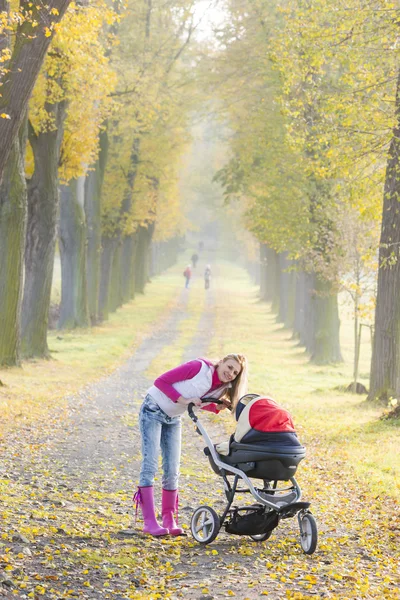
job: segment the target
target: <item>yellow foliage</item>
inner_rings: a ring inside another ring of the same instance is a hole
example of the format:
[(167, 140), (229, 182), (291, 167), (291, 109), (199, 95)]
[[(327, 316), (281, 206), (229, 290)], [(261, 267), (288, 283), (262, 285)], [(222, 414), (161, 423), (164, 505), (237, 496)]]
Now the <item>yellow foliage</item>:
[(93, 163), (98, 151), (98, 135), (101, 124), (112, 109), (111, 93), (114, 89), (116, 81), (115, 75), (106, 56), (103, 42), (105, 25), (118, 18), (103, 0), (97, 0), (94, 4), (84, 7), (71, 4), (52, 42), (42, 70), (35, 87), (30, 104), (29, 116), (36, 133), (50, 130), (55, 127), (52, 116), (48, 111), (49, 105), (61, 102), (66, 102), (67, 112), (61, 155), (60, 178), (66, 182), (83, 174), (89, 165)]
[(103, 188), (103, 233), (108, 236), (133, 234), (139, 225), (156, 224), (155, 239), (165, 240), (181, 232), (184, 227), (176, 174), (180, 156), (186, 144), (185, 133), (190, 93), (180, 87), (187, 75), (178, 57), (182, 42), (182, 33), (190, 22), (188, 13), (177, 13), (177, 8), (161, 2), (152, 2), (150, 13), (147, 2), (131, 2), (127, 4), (126, 16), (121, 23), (119, 33), (119, 45), (115, 46), (113, 57), (113, 65), (118, 74), (116, 109), (108, 128), (109, 148), (107, 166)]

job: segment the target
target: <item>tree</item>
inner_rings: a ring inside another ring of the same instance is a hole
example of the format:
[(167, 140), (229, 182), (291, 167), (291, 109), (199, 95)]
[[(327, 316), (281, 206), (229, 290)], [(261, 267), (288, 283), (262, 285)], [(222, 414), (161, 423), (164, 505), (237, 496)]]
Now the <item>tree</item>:
[(0, 49), (1, 57), (0, 80), (1, 93), (0, 98), (0, 236), (1, 241), (0, 266), (0, 322), (4, 325), (0, 350), (0, 364), (19, 364), (20, 310), (22, 295), (22, 270), (24, 241), (26, 222), (26, 189), (23, 171), (25, 149), (26, 127), (24, 121), (30, 96), (52, 36), (69, 3), (69, 0), (53, 0), (45, 6), (21, 2), (17, 10), (11, 10), (9, 1), (3, 0), (0, 4), (2, 18), (0, 24)]
[(377, 297), (375, 317), (374, 338), (371, 367), (370, 393), (368, 397), (371, 401), (377, 399), (386, 402), (392, 397), (398, 398), (400, 393), (400, 303), (399, 299), (400, 275), (400, 70), (397, 83), (395, 111), (396, 117), (396, 123), (393, 130), (386, 171), (384, 193), (383, 212), (379, 250), (379, 263)]
[[(0, 46), (4, 62), (0, 74), (0, 85), (1, 89), (0, 104), (0, 182), (3, 177), (9, 155), (27, 109), (28, 102), (53, 35), (71, 0), (50, 0), (46, 5), (31, 3), (21, 0), (18, 10), (10, 12), (10, 3), (6, 0), (2, 0), (0, 7), (2, 11), (8, 15), (8, 19), (0, 25)], [(10, 48), (10, 31), (14, 32), (15, 38), (14, 45)], [(15, 31), (13, 23), (17, 23)]]
[[(101, 121), (108, 112), (110, 87), (114, 81), (105, 54), (106, 50), (101, 39), (103, 25), (115, 18), (113, 12), (100, 2), (92, 7), (71, 7), (54, 39), (35, 88), (30, 106), (30, 131), (29, 138), (34, 160), (34, 167), (32, 175), (28, 182), (28, 203), (29, 207), (25, 265), (25, 284), (23, 310), (22, 348), (25, 356), (48, 356), (47, 328), (56, 236), (56, 227), (59, 215), (59, 170), (63, 179), (73, 178), (75, 183), (89, 161), (93, 160), (97, 152), (97, 136)], [(69, 294), (71, 264), (67, 266), (69, 245), (65, 243), (60, 246), (62, 255), (62, 266), (65, 276), (62, 287), (64, 302), (61, 312), (63, 325), (76, 323), (76, 314), (83, 315), (86, 311), (85, 306), (77, 308), (72, 304), (81, 297), (79, 293)], [(79, 218), (74, 226), (71, 216), (80, 214), (79, 207), (70, 214), (65, 206), (61, 216), (70, 215), (62, 225), (64, 239), (74, 239), (76, 232), (66, 232), (67, 224), (80, 231), (82, 222)], [(74, 192), (70, 196), (71, 202), (79, 196)], [(71, 261), (75, 253), (75, 247), (71, 252)], [(86, 242), (82, 251), (86, 252)], [(81, 265), (81, 259), (75, 266)], [(78, 324), (83, 324), (81, 317)]]
[[(190, 92), (186, 83), (188, 70), (182, 57), (189, 47), (192, 31), (192, 4), (185, 2), (151, 2), (144, 0), (139, 3), (129, 3), (126, 16), (119, 30), (120, 45), (113, 54), (113, 63), (120, 76), (115, 94), (119, 107), (108, 127), (109, 150), (102, 193), (102, 259), (99, 306), (100, 318), (107, 318), (109, 311), (130, 300), (137, 291), (142, 292), (147, 281), (150, 250), (159, 199), (167, 194), (177, 166), (177, 158), (183, 145), (182, 133), (190, 105)], [(179, 231), (179, 215), (175, 231)], [(163, 226), (158, 220), (157, 227)]]
[(0, 365), (14, 366), (19, 364), (20, 356), (20, 312), (22, 297), (23, 260), (23, 251), (25, 239), (26, 213), (26, 190), (23, 159), (26, 140), (26, 125), (22, 124), (20, 135), (14, 140), (0, 188), (0, 328), (1, 332), (0, 341)]

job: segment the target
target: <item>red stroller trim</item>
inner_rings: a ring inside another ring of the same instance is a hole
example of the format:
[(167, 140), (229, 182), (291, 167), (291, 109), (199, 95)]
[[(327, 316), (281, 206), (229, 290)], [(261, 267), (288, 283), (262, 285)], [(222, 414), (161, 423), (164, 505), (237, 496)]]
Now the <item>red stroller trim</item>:
[(279, 406), (273, 399), (265, 398), (260, 398), (251, 405), (249, 412), (249, 423), (251, 428), (261, 432), (295, 432), (295, 430), (292, 418), (288, 411)]

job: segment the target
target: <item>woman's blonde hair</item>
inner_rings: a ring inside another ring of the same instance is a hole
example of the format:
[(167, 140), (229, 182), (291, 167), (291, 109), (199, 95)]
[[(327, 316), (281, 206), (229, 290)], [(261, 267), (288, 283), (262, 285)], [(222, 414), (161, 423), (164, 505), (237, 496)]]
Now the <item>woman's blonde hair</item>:
[(233, 353), (225, 356), (220, 362), (225, 362), (230, 359), (237, 361), (240, 364), (241, 368), (240, 372), (235, 379), (231, 383), (231, 385), (223, 394), (222, 398), (229, 399), (231, 403), (231, 410), (234, 411), (240, 398), (247, 393), (248, 375), (248, 368), (246, 356), (239, 354), (233, 354)]

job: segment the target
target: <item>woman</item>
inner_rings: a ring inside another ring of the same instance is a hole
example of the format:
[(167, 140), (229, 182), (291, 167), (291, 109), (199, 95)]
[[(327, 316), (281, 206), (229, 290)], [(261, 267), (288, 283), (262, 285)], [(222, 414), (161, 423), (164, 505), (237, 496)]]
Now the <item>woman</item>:
[[(178, 486), (181, 443), (181, 416), (191, 402), (200, 407), (202, 396), (223, 400), (222, 408), (234, 409), (239, 398), (246, 393), (247, 383), (247, 362), (245, 356), (238, 354), (229, 354), (216, 363), (204, 358), (199, 358), (184, 364), (161, 375), (148, 390), (140, 411), (139, 420), (142, 442), (142, 462), (138, 489), (133, 500), (141, 505), (144, 522), (143, 532), (156, 536), (169, 534), (174, 535), (181, 535), (184, 531), (176, 525), (174, 516), (178, 502)], [(158, 466), (158, 456), (161, 448), (163, 473), (162, 480), (162, 527), (158, 524), (155, 514), (153, 490), (154, 479)], [(220, 409), (213, 403), (204, 408), (218, 413)]]

